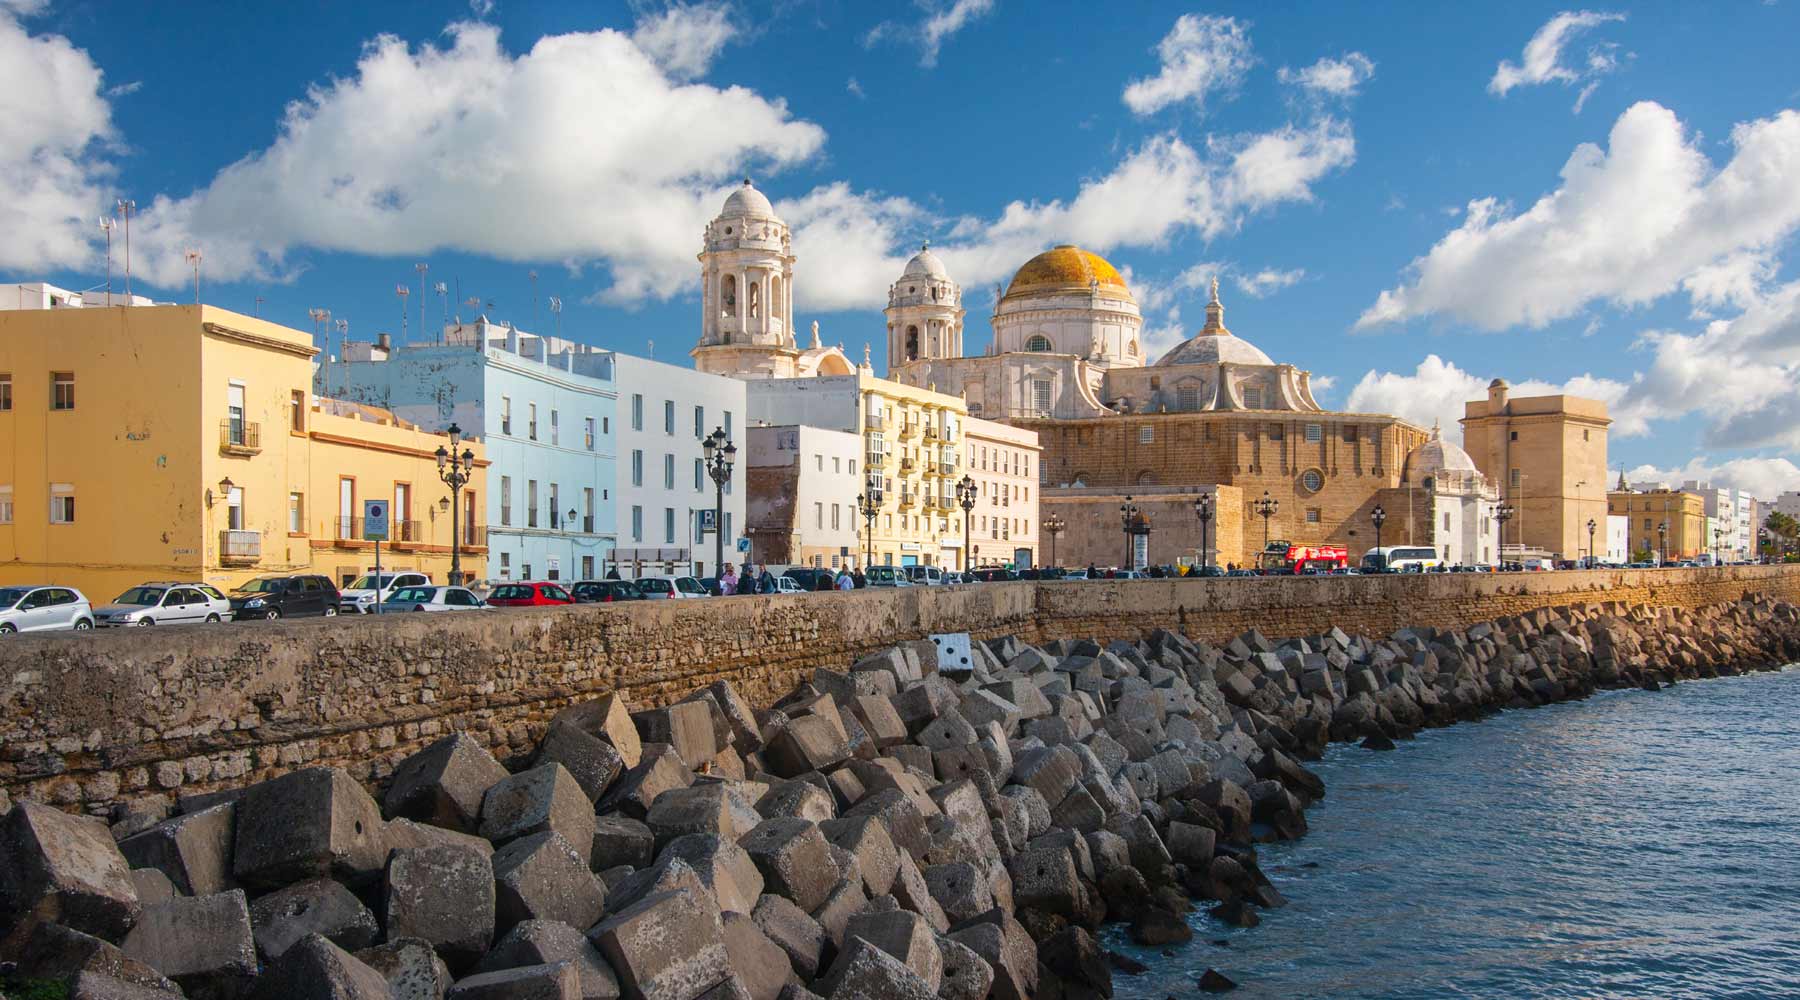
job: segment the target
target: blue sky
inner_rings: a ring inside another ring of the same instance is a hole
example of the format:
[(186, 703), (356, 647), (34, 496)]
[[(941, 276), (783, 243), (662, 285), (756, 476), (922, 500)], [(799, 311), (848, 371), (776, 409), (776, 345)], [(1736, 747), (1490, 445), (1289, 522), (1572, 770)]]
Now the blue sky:
[[(565, 336), (680, 361), (697, 334), (698, 235), (737, 178), (752, 175), (795, 229), (798, 316), (856, 355), (880, 337), (883, 293), (919, 241), (929, 238), (966, 289), (970, 349), (985, 342), (994, 286), (1040, 248), (1075, 241), (1129, 269), (1153, 356), (1199, 325), (1207, 278), (1219, 273), (1230, 327), (1277, 359), (1312, 370), (1328, 406), (1387, 411), (1447, 427), (1491, 377), (1604, 397), (1614, 408), (1613, 464), (1641, 474), (1708, 475), (1768, 494), (1800, 486), (1800, 399), (1791, 389), (1800, 359), (1800, 283), (1789, 260), (1800, 221), (1800, 83), (1789, 51), (1800, 26), (1795, 4), (1189, 6), (960, 0), (902, 3), (496, 4), (146, 5), (0, 0), (0, 280), (43, 278), (81, 289), (101, 282), (105, 257), (96, 218), (120, 196), (135, 199), (133, 282), (173, 301), (192, 296), (183, 250), (200, 247), (204, 299), (306, 328), (309, 307), (327, 307), (359, 337), (398, 330), (397, 284), (411, 288), (409, 334), (418, 335), (418, 261), (457, 298), (493, 301), (492, 315), (531, 328), (535, 269), (538, 329), (553, 326), (544, 299), (559, 296)], [(425, 316), (435, 324), (446, 304), (428, 292)]]

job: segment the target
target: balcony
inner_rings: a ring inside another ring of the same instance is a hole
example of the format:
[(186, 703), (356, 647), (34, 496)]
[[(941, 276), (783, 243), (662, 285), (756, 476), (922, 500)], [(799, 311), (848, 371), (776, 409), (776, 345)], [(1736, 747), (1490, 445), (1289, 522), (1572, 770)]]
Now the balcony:
[(487, 526), (469, 525), (465, 524), (460, 531), (457, 544), (459, 550), (464, 552), (479, 551), (485, 551), (487, 547)]
[(331, 519), (332, 537), (334, 544), (340, 547), (358, 547), (366, 543), (362, 536), (364, 519), (360, 517), (340, 515)]
[(935, 424), (928, 423), (923, 426), (923, 439), (927, 441), (937, 441), (939, 438), (939, 433)]
[(249, 457), (260, 453), (260, 424), (237, 419), (227, 418), (220, 422), (220, 451), (224, 454)]
[(424, 542), (424, 533), (422, 523), (415, 520), (397, 520), (390, 523), (390, 542), (395, 548), (408, 547)]
[(902, 423), (898, 432), (898, 437), (902, 439), (906, 439), (914, 437), (919, 433), (921, 428), (919, 423), (915, 421), (907, 421)]
[(915, 466), (914, 460), (909, 457), (902, 457), (900, 460), (900, 470), (903, 472), (909, 472), (913, 470)]
[(252, 565), (260, 561), (262, 535), (259, 531), (226, 529), (220, 531), (219, 548), (219, 561), (221, 565)]
[(865, 428), (869, 430), (880, 431), (885, 431), (888, 427), (888, 419), (884, 413), (872, 413), (867, 414), (865, 418)]
[(898, 505), (902, 508), (907, 508), (915, 506), (918, 499), (918, 495), (909, 491), (901, 491)]
[(866, 466), (870, 468), (881, 468), (886, 466), (890, 460), (891, 453), (883, 451), (870, 451), (866, 453)]

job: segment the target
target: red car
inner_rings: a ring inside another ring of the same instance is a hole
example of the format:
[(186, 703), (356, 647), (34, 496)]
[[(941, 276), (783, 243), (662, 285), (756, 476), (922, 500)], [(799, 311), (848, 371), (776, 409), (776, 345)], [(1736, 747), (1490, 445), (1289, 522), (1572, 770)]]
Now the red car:
[(496, 587), (486, 600), (489, 605), (497, 607), (534, 607), (568, 605), (576, 603), (574, 598), (558, 584), (543, 582), (530, 583), (506, 584)]

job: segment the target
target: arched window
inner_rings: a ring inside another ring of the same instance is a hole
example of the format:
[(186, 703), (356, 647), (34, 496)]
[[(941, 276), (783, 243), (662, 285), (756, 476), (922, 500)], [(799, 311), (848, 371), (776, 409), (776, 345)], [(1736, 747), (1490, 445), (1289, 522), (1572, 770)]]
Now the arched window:
[(755, 318), (760, 317), (760, 285), (756, 282), (750, 282), (748, 286), (748, 317)]
[(907, 361), (916, 361), (919, 356), (919, 332), (917, 326), (907, 326), (905, 338), (905, 356)]
[(771, 317), (780, 318), (783, 314), (783, 302), (781, 278), (777, 276), (771, 278), (770, 295), (771, 300), (769, 311)]
[(1050, 352), (1053, 348), (1048, 338), (1040, 334), (1031, 336), (1026, 342), (1025, 350), (1029, 352)]
[(1140, 472), (1136, 478), (1137, 485), (1154, 485), (1156, 482), (1156, 477), (1153, 471), (1145, 470)]
[(721, 285), (721, 314), (728, 316), (735, 316), (737, 308), (737, 283), (735, 275), (728, 274), (723, 277)]

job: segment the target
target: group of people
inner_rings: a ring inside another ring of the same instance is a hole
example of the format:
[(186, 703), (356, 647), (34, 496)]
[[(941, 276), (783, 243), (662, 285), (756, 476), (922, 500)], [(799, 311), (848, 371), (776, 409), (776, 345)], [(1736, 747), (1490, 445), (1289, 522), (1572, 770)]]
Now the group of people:
[(739, 574), (734, 564), (726, 563), (717, 579), (720, 596), (770, 594), (777, 592), (776, 577), (770, 572), (765, 564), (746, 564), (743, 573)]

